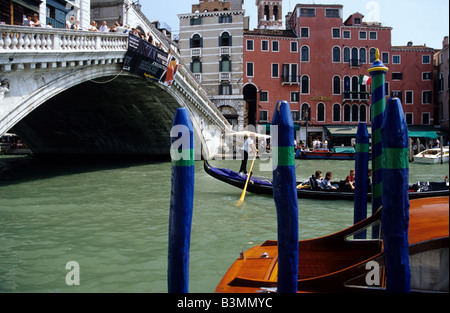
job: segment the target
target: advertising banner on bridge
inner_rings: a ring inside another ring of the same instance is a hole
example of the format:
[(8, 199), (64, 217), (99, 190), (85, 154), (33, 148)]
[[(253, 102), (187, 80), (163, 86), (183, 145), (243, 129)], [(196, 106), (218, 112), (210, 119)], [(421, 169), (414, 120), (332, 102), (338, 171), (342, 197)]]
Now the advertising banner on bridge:
[(178, 63), (172, 55), (170, 55), (147, 41), (131, 34), (130, 33), (128, 41), (128, 50), (125, 56), (123, 68), (125, 70), (135, 74), (144, 78), (155, 80), (168, 86), (170, 86), (176, 73)]

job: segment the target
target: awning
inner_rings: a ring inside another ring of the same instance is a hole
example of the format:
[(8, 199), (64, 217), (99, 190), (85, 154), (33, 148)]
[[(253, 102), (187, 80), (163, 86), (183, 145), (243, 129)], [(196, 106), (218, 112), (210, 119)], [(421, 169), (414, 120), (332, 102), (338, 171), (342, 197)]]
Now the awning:
[(438, 138), (438, 136), (436, 132), (430, 131), (409, 131), (408, 134), (409, 137), (416, 137), (421, 138), (434, 139)]
[[(326, 131), (328, 132), (330, 136), (339, 137), (356, 137), (357, 133), (358, 127), (357, 125), (344, 125), (340, 126), (325, 126)], [(367, 126), (367, 129), (370, 137), (371, 134), (371, 126)]]

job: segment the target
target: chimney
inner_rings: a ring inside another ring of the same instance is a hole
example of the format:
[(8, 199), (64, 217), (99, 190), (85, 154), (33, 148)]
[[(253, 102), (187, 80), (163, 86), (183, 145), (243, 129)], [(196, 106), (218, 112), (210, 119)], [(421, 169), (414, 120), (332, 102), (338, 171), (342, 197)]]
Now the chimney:
[(443, 40), (443, 48), (447, 46), (449, 44), (448, 40), (449, 40), (448, 36), (445, 36)]
[(413, 42), (412, 41), (408, 41), (407, 45), (408, 47), (412, 47), (413, 46)]

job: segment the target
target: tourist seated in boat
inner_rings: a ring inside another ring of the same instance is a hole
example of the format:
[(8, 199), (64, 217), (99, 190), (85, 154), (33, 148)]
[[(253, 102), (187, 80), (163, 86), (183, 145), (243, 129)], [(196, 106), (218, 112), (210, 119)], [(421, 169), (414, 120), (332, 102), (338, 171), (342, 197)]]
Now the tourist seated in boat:
[(311, 189), (314, 190), (320, 189), (320, 184), (322, 183), (323, 179), (322, 175), (322, 171), (318, 170), (317, 170), (314, 175), (311, 176), (310, 181)]
[(331, 180), (333, 175), (332, 172), (327, 172), (325, 177), (322, 181), (320, 185), (321, 188), (326, 190), (337, 189), (338, 187), (337, 185), (333, 185), (331, 184)]
[(346, 178), (344, 183), (347, 188), (355, 189), (354, 182), (355, 184), (355, 170), (353, 169), (351, 169), (349, 174)]

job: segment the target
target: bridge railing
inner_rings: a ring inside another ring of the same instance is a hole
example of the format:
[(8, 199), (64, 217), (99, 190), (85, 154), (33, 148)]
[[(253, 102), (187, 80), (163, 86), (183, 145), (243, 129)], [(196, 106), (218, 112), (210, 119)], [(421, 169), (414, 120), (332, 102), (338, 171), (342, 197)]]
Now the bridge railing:
[(96, 51), (127, 50), (127, 43), (128, 35), (124, 34), (96, 32), (67, 30), (63, 29), (41, 28), (18, 26), (0, 25), (0, 52), (22, 51), (20, 52), (31, 51)]

